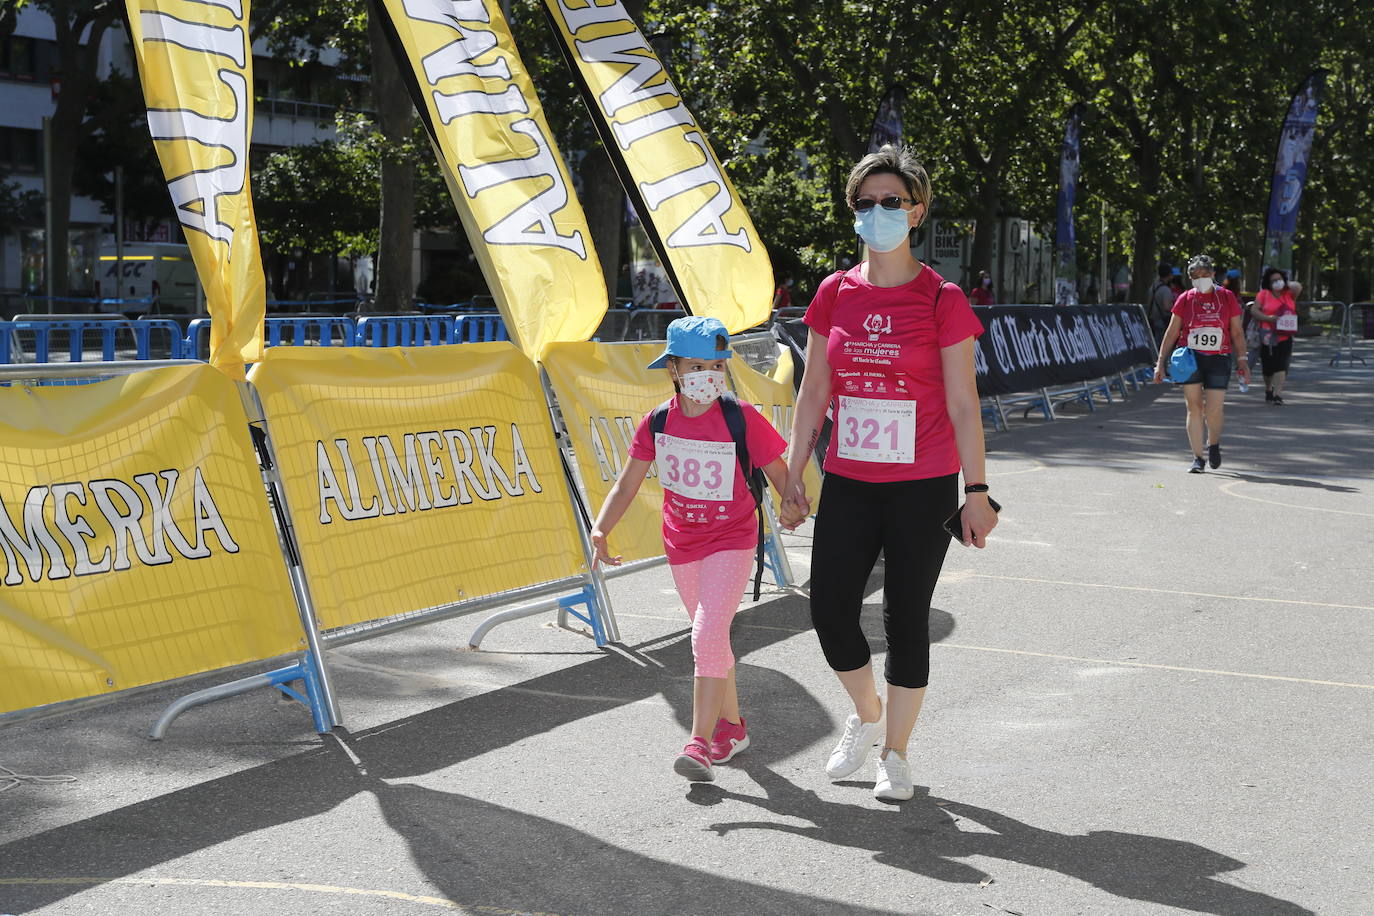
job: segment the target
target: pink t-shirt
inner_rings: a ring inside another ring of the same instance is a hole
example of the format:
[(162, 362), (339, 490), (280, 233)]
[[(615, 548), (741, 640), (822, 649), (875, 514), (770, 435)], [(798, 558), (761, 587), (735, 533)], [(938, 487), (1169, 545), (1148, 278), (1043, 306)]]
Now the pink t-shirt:
[(861, 264), (845, 272), (838, 272), (822, 281), (804, 319), (807, 326), (826, 338), (835, 423), (824, 469), (855, 480), (882, 482), (930, 478), (956, 473), (960, 466), (954, 434), (946, 406), (941, 349), (982, 334), (983, 326), (973, 312), (963, 291), (925, 265), (911, 282), (897, 287), (877, 287), (864, 280)]
[[(1268, 290), (1261, 290), (1255, 300), (1266, 318), (1258, 319), (1276, 329), (1279, 316), (1290, 314), (1296, 314), (1296, 307), (1292, 291), (1285, 288), (1281, 294), (1277, 295)], [(1290, 332), (1278, 331), (1276, 335), (1279, 342), (1291, 339), (1294, 335)]]
[[(639, 423), (630, 447), (631, 458), (657, 462), (657, 476), (664, 489), (662, 537), (670, 564), (692, 563), (718, 551), (755, 548), (757, 541), (756, 505), (745, 481), (719, 401), (698, 417), (686, 417), (675, 398), (668, 412), (663, 432), (655, 439), (650, 429), (650, 413)], [(745, 438), (751, 462), (758, 467), (766, 466), (786, 452), (786, 442), (752, 404), (739, 403), (745, 418)]]
[[(1190, 288), (1177, 298), (1171, 311), (1180, 317), (1182, 325), (1176, 346), (1188, 346), (1199, 352), (1225, 355), (1232, 353), (1230, 335), (1231, 318), (1240, 317), (1241, 311), (1237, 297), (1229, 290), (1223, 287), (1214, 287), (1211, 292), (1204, 294)], [(1217, 333), (1203, 335), (1197, 340), (1207, 345), (1195, 347), (1190, 342), (1190, 335), (1194, 330), (1213, 331)]]

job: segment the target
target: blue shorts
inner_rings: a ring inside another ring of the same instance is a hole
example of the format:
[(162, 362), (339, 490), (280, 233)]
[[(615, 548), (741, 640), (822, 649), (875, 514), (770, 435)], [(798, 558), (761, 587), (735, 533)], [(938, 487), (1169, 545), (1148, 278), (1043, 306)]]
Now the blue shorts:
[(1200, 384), (1206, 389), (1227, 390), (1231, 371), (1231, 358), (1229, 354), (1204, 353), (1194, 350), (1193, 352), (1197, 365), (1197, 370), (1180, 384)]

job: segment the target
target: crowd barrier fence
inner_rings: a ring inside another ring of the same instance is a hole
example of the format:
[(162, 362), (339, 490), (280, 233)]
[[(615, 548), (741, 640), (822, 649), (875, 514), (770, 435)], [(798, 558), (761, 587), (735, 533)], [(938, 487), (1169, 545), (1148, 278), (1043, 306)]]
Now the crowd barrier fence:
[(508, 341), (457, 347), (363, 350), (270, 350), (249, 376), (274, 436), (276, 461), (284, 480), (283, 498), (318, 604), (325, 646), (343, 645), (417, 625), (528, 601), (493, 615), (478, 628), (473, 645), (495, 624), (557, 608), (561, 620), (570, 612), (589, 625), (599, 646), (619, 637), (594, 561), (589, 538), (549, 421), (550, 412), (533, 365)]
[[(1349, 366), (1356, 364), (1366, 365), (1366, 360), (1356, 352), (1356, 340), (1374, 337), (1374, 302), (1354, 302), (1344, 309), (1340, 326), (1337, 350), (1328, 363), (1331, 367), (1339, 367), (1343, 361)], [(1361, 316), (1360, 331), (1356, 332), (1356, 314)]]
[[(1067, 404), (1080, 403), (1091, 413), (1097, 409), (1095, 398), (1100, 397), (1106, 406), (1114, 403), (1113, 390), (1118, 391), (1123, 402), (1153, 376), (1153, 362), (1123, 367), (1113, 374), (1066, 384), (1041, 386), (1029, 391), (1010, 394), (993, 394), (983, 396), (983, 415), (992, 420), (995, 429), (1008, 429), (1007, 409), (1021, 407), (1023, 419), (1037, 409), (1046, 421), (1058, 419), (1057, 409)], [(1147, 313), (1144, 305), (1128, 303), (1123, 306), (1129, 309), (1138, 309), (1140, 320), (1148, 327)], [(1050, 305), (1039, 306), (1049, 311), (1057, 307)], [(989, 307), (975, 307), (976, 312)]]
[(10, 321), (0, 321), (0, 364), (23, 363), (23, 354), (31, 352), (35, 363), (48, 363), (56, 353), (66, 351), (67, 361), (82, 362), (89, 344), (99, 347), (102, 362), (111, 362), (127, 354), (138, 360), (182, 358), (182, 332), (179, 324), (169, 319), (144, 319), (132, 320), (116, 316), (52, 314), (18, 317)]
[[(0, 471), (0, 543), (6, 564), (6, 614), (0, 622), (0, 722), (66, 712), (81, 706), (293, 655), (294, 664), (184, 696), (163, 713), (150, 734), (158, 739), (178, 713), (209, 699), (235, 695), (260, 686), (274, 686), (308, 706), (316, 730), (323, 732), (339, 722), (308, 604), (302, 602), (281, 553), (291, 534), (276, 526), (245, 407), (244, 387), (198, 361), (78, 363), (0, 367), (0, 424), (9, 457)], [(12, 523), (4, 503), (23, 507), (20, 527)], [(303, 681), (304, 695), (288, 684)], [(76, 387), (42, 383), (84, 383)]]

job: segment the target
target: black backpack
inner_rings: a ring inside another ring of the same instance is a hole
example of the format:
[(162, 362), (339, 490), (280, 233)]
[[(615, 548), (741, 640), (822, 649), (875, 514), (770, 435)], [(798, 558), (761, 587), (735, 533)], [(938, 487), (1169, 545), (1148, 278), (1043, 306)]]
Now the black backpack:
[[(763, 470), (752, 465), (747, 448), (745, 416), (739, 402), (733, 394), (726, 392), (719, 398), (726, 425), (735, 444), (737, 460), (756, 504), (758, 530), (754, 584), (754, 601), (760, 599), (765, 546), (763, 512), (763, 501), (766, 482)], [(667, 416), (674, 399), (670, 399), (654, 409), (650, 416), (650, 432), (655, 437), (665, 429)]]

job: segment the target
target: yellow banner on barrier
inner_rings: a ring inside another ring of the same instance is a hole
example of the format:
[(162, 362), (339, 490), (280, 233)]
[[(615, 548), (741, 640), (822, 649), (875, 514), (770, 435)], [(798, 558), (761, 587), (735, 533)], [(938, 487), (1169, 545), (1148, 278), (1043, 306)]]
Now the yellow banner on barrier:
[(0, 713), (116, 691), (297, 651), (305, 642), (237, 387), (222, 374), (206, 365), (151, 370), (95, 384), (67, 387), (0, 387)]
[(580, 538), (535, 366), (510, 344), (502, 342), (431, 348), (345, 349), (271, 348), (250, 375), (263, 403), (320, 625), (329, 629), (444, 605), (585, 572)]
[[(626, 461), (634, 432), (643, 417), (675, 393), (665, 371), (644, 368), (663, 351), (663, 344), (555, 344), (546, 352), (543, 364), (553, 387), (576, 454), (580, 476), (593, 518), (598, 512)], [(629, 561), (662, 556), (662, 489), (657, 481), (655, 468), (651, 466), (649, 476), (610, 537), (611, 551)]]
[(616, 161), (627, 191), (681, 299), (692, 313), (719, 318), (733, 334), (767, 321), (771, 311), (773, 275), (769, 256), (734, 188), (706, 138), (654, 51), (619, 0), (601, 3), (590, 0), (544, 0), (558, 40), (609, 155)]
[(244, 364), (261, 358), (266, 289), (248, 178), (249, 145), (252, 132), (253, 75), (251, 45), (248, 29), (249, 0), (126, 0), (129, 27), (147, 107), (147, 122), (205, 294), (211, 319), (210, 363), (236, 379), (244, 379)]
[(538, 359), (549, 342), (588, 340), (608, 310), (608, 292), (581, 205), (497, 0), (378, 0), (371, 9), (379, 12), (432, 143), (458, 213), (513, 341), (532, 359)]
[[(729, 367), (738, 398), (753, 403), (785, 439), (790, 437), (793, 413), (795, 407), (794, 362), (789, 351), (781, 349), (776, 367), (770, 376), (755, 370), (737, 353), (730, 362)], [(819, 495), (821, 478), (814, 461), (807, 463), (804, 479), (808, 495), (815, 506)], [(780, 510), (781, 495), (770, 487), (774, 500), (775, 509)]]

